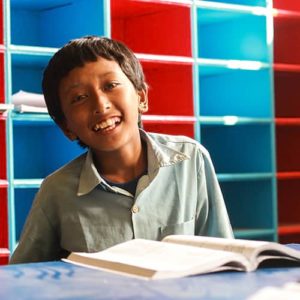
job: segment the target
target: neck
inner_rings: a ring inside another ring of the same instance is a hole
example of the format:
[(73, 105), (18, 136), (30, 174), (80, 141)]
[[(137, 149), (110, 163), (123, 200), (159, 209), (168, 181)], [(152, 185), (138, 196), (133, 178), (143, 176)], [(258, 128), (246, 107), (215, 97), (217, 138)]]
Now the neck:
[(93, 153), (93, 158), (97, 169), (100, 175), (104, 177), (110, 181), (118, 183), (122, 183), (130, 181), (139, 176), (144, 172), (147, 167), (147, 145), (140, 140), (139, 139), (139, 143), (133, 147), (127, 147), (124, 149), (111, 152), (101, 152)]

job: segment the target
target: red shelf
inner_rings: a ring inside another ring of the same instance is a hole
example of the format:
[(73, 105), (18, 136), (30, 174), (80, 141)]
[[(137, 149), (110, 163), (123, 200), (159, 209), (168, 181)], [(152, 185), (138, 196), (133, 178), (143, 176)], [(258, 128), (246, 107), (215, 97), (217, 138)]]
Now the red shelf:
[(300, 117), (298, 118), (276, 118), (275, 121), (276, 125), (281, 126), (290, 126), (288, 125), (295, 126), (299, 126), (300, 124)]
[(279, 242), (284, 244), (287, 243), (300, 243), (300, 225), (299, 223), (297, 224), (283, 224), (279, 226), (278, 231), (279, 238)]
[(298, 72), (296, 73), (300, 72), (300, 64), (289, 64), (279, 63), (275, 63), (273, 66), (274, 71), (283, 72)]
[(157, 123), (153, 124), (149, 123), (145, 123), (144, 126), (145, 130), (149, 132), (154, 132), (168, 134), (183, 135), (188, 136), (192, 138), (194, 138), (194, 125), (192, 124), (186, 124), (178, 123), (180, 124), (161, 123)]
[(297, 0), (273, 0), (273, 7), (279, 9), (288, 10), (293, 11), (300, 12), (300, 2)]
[(185, 56), (191, 56), (191, 41), (190, 6), (157, 1), (153, 2), (145, 1), (111, 0), (111, 25), (113, 38), (123, 41), (136, 53), (146, 53)]
[[(0, 103), (5, 103), (5, 98), (4, 93), (5, 93), (4, 89), (5, 85), (4, 76), (4, 54), (2, 49), (0, 49)], [(0, 37), (1, 39), (1, 35)]]
[(277, 167), (278, 173), (285, 172), (298, 172), (300, 169), (299, 141), (300, 133), (300, 126), (276, 126), (276, 137)]
[[(300, 103), (298, 93), (299, 88), (300, 76), (300, 72), (290, 71), (275, 71), (274, 74), (275, 103), (275, 113), (277, 118), (296, 118), (292, 121), (295, 121), (300, 118)], [(284, 119), (288, 122), (291, 122), (286, 119)]]
[(281, 172), (277, 173), (277, 176), (276, 174), (277, 179), (281, 180), (296, 179), (300, 179), (300, 171), (298, 172)]
[(287, 225), (279, 225), (278, 232), (280, 235), (291, 234), (300, 234), (300, 224), (289, 224)]
[[(8, 249), (8, 225), (7, 206), (7, 189), (0, 188), (0, 237), (0, 248), (4, 249)], [(8, 256), (7, 252), (6, 254), (0, 256), (0, 264), (8, 263), (7, 262)]]
[(194, 115), (193, 106), (193, 99), (192, 66), (187, 64), (148, 62), (142, 61), (142, 64), (147, 82), (149, 86), (149, 109), (148, 114), (159, 115), (175, 115), (192, 116)]
[(2, 147), (0, 149), (0, 179), (6, 179), (6, 146), (5, 148), (6, 140), (6, 139), (5, 120), (0, 120), (0, 145), (2, 145)]
[(296, 177), (292, 178), (289, 178), (289, 180), (278, 180), (277, 184), (278, 200), (278, 216), (279, 224), (300, 224), (300, 217), (299, 213), (300, 209), (300, 202), (298, 196), (300, 192), (300, 178)]
[(300, 17), (291, 17), (294, 15), (290, 14), (289, 17), (275, 17), (274, 20), (274, 62), (282, 64), (282, 63), (287, 64), (300, 64)]

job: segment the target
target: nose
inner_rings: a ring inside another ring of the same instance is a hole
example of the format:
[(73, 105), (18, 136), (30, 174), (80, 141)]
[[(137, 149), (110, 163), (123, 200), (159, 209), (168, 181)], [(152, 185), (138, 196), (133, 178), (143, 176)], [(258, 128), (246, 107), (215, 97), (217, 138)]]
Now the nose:
[(109, 110), (111, 108), (111, 104), (106, 94), (98, 90), (93, 93), (93, 112), (96, 114), (102, 114)]

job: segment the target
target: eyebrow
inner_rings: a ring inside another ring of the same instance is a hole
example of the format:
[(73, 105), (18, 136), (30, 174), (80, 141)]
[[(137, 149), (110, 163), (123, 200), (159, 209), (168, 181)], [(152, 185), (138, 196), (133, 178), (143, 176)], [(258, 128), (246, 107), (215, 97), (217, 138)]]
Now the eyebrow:
[[(78, 82), (76, 83), (75, 83), (69, 86), (65, 91), (67, 93), (71, 90), (76, 88), (80, 86), (81, 85), (83, 85), (79, 82)], [(117, 74), (120, 72), (113, 71), (109, 71), (103, 74), (100, 74), (101, 78), (102, 77), (112, 74)]]

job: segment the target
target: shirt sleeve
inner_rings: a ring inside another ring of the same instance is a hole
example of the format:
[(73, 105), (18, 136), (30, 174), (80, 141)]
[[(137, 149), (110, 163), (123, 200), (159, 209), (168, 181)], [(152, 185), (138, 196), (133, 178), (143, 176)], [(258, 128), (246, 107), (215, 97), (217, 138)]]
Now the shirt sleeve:
[(27, 219), (20, 238), (18, 245), (13, 254), (9, 262), (11, 264), (24, 263), (35, 262), (59, 260), (62, 255), (62, 250), (59, 244), (59, 239), (56, 232), (53, 227), (50, 223), (48, 218), (42, 208), (40, 204), (42, 196), (40, 192), (37, 195)]
[(200, 203), (196, 217), (196, 235), (202, 235), (229, 238), (233, 238), (233, 233), (224, 200), (217, 178), (213, 164), (210, 157), (209, 153), (204, 149), (202, 153), (203, 161), (198, 176), (199, 187), (198, 192), (198, 203)]

